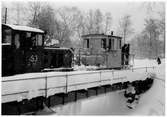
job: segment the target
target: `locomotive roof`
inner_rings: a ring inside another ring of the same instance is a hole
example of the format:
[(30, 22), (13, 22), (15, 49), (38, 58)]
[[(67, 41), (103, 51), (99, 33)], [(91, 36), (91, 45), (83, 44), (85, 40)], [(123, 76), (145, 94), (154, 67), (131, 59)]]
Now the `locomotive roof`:
[(21, 31), (35, 32), (40, 33), (44, 33), (44, 31), (36, 28), (34, 28), (27, 26), (14, 25), (8, 24), (1, 24), (8, 27), (14, 30)]
[(122, 37), (111, 35), (99, 34), (88, 34), (86, 35), (82, 35), (83, 38), (92, 37), (107, 37), (105, 38), (110, 37), (114, 37), (120, 39), (122, 39)]

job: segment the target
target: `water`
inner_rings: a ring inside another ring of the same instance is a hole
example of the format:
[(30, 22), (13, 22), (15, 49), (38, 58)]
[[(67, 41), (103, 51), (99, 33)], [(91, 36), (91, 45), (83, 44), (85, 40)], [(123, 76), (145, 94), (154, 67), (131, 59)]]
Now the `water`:
[(111, 92), (104, 94), (83, 99), (79, 100), (78, 100), (75, 102), (68, 103), (64, 105), (58, 105), (49, 109), (45, 109), (41, 112), (37, 114), (43, 114), (62, 115), (164, 115), (165, 109), (165, 85), (162, 81), (156, 80), (155, 80), (153, 85), (146, 93), (142, 94), (140, 99), (139, 100), (139, 105), (138, 103), (135, 109), (130, 109), (126, 107), (127, 103), (126, 104), (126, 99), (123, 95), (123, 91), (119, 91)]

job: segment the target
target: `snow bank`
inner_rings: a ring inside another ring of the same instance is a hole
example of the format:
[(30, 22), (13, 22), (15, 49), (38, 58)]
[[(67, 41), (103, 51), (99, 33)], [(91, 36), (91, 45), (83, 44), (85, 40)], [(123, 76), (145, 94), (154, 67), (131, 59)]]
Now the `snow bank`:
[[(157, 68), (158, 64), (156, 59), (150, 59), (152, 60), (148, 59), (134, 59), (134, 67), (149, 67), (156, 66)], [(165, 59), (161, 59), (161, 65), (165, 63)]]

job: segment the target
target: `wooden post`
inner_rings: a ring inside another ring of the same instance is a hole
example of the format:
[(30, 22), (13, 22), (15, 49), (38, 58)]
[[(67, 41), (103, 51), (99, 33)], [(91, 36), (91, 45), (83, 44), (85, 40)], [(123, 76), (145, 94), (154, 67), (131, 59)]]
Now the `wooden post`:
[(47, 100), (47, 75), (45, 78), (45, 97)]
[(101, 85), (102, 81), (101, 78), (102, 80), (101, 75), (101, 71), (99, 72), (100, 74), (100, 87), (102, 84)]
[(66, 72), (66, 93), (68, 93), (68, 74)]
[(80, 47), (79, 50), (79, 67), (81, 65), (80, 62)]

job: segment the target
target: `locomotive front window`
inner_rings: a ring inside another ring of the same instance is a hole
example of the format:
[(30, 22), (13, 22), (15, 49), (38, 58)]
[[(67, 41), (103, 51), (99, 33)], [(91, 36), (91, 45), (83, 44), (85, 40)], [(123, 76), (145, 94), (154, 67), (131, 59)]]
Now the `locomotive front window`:
[(26, 33), (26, 38), (30, 38), (31, 37), (31, 33), (29, 32)]
[(12, 39), (12, 33), (11, 29), (5, 29), (3, 32), (3, 36), (2, 43), (7, 43), (11, 45)]
[(20, 46), (20, 36), (21, 35), (17, 34), (15, 36), (15, 46), (17, 50)]
[(86, 39), (87, 48), (89, 48), (89, 39)]
[(27, 47), (41, 46), (42, 46), (43, 42), (43, 36), (41, 34), (35, 33), (31, 32), (33, 33), (30, 32), (27, 32), (26, 35), (26, 41), (27, 45), (26, 43)]
[(106, 39), (105, 38), (101, 40), (101, 47), (104, 49), (106, 49)]

